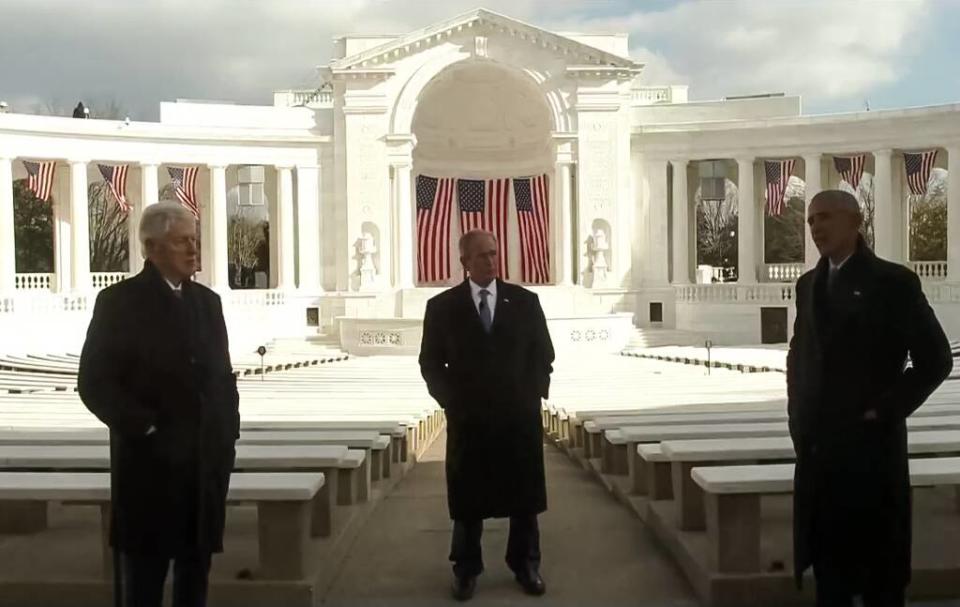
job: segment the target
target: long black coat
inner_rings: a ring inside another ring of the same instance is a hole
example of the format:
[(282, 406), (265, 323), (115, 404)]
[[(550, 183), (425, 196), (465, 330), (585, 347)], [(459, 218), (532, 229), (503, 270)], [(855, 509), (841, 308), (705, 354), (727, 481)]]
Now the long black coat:
[[(78, 386), (83, 403), (110, 428), (113, 513), (110, 542), (121, 551), (171, 556), (194, 551), (221, 552), (227, 490), (234, 459), (234, 445), (239, 432), (238, 394), (229, 356), (227, 335), (219, 296), (199, 283), (183, 282), (183, 299), (177, 298), (154, 266), (148, 262), (141, 273), (99, 293), (81, 357)], [(146, 434), (151, 424), (157, 428), (155, 433)]]
[[(949, 374), (953, 364), (949, 344), (922, 291), (918, 277), (906, 267), (878, 259), (861, 240), (858, 250), (838, 271), (832, 297), (827, 295), (828, 259), (799, 279), (796, 291), (797, 317), (788, 356), (788, 401), (790, 430), (796, 453), (794, 505), (794, 550), (796, 583), (800, 585), (803, 571), (816, 560), (823, 563), (829, 575), (852, 585), (852, 591), (863, 590), (868, 575), (880, 575), (887, 583), (909, 583), (911, 564), (911, 510), (905, 421)], [(865, 411), (876, 410), (878, 420), (864, 420)], [(908, 352), (913, 368), (904, 367)]]
[(419, 364), (430, 393), (445, 410), (447, 422), (446, 474), (450, 517), (456, 521), (535, 514), (545, 511), (547, 506), (543, 456), (541, 398), (547, 398), (554, 354), (544, 315), (537, 296), (528, 290), (498, 280), (496, 304), (491, 334), (484, 332), (467, 281), (432, 298), (427, 304)]

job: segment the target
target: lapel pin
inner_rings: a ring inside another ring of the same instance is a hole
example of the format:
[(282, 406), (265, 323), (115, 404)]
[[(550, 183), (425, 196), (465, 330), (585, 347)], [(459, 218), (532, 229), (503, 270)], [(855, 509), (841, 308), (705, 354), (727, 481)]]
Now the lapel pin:
[(861, 296), (861, 291), (857, 290), (854, 290), (853, 293), (854, 296), (859, 297)]
[(505, 303), (510, 303), (510, 300), (508, 298), (504, 298), (503, 301)]

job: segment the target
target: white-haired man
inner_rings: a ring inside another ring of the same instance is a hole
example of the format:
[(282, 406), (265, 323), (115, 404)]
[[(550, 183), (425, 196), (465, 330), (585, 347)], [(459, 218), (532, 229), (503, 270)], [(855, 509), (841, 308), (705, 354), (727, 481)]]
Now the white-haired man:
[(450, 557), (454, 569), (453, 595), (458, 601), (472, 598), (477, 578), (484, 569), (481, 545), (484, 518), (510, 518), (506, 563), (526, 593), (542, 596), (546, 586), (539, 572), (541, 557), (537, 516), (547, 509), (542, 436), (541, 398), (547, 398), (554, 353), (544, 314), (536, 294), (497, 278), (497, 241), (492, 233), (476, 229), (463, 235), (460, 241), (460, 259), (469, 279), (427, 301), (419, 364), (430, 393), (445, 410), (447, 421), (446, 475), (449, 514), (454, 523)]
[(140, 274), (102, 291), (97, 299), (80, 362), (78, 389), (84, 404), (110, 428), (112, 491), (111, 545), (120, 557), (116, 603), (132, 607), (160, 607), (169, 563), (174, 562), (173, 603), (174, 607), (197, 607), (205, 605), (211, 554), (222, 550), (226, 495), (235, 454), (234, 445), (239, 433), (238, 395), (228, 350), (228, 340), (219, 297), (212, 290), (191, 281), (198, 260), (195, 217), (176, 202), (162, 202), (144, 209), (138, 232), (147, 260)]

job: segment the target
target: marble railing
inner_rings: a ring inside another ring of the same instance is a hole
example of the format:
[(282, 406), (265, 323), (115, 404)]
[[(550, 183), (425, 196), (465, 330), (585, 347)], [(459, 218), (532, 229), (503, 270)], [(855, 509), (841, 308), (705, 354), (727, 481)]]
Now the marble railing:
[(289, 90), (275, 91), (274, 96), (274, 106), (287, 107), (307, 106), (316, 107), (333, 107), (333, 95), (331, 91), (323, 91), (315, 89), (306, 89), (302, 90)]
[(18, 290), (35, 290), (48, 291), (52, 288), (54, 273), (17, 273), (15, 276), (15, 288)]
[(93, 288), (96, 290), (102, 289), (117, 283), (127, 278), (128, 274), (125, 272), (93, 272), (91, 276)]
[(911, 262), (911, 266), (914, 272), (923, 280), (947, 280), (947, 261), (925, 261), (923, 262)]
[(675, 288), (676, 302), (681, 303), (781, 303), (792, 302), (794, 298), (794, 288), (792, 284), (773, 284), (739, 285), (735, 283), (700, 285), (679, 286)]
[(774, 283), (780, 282), (795, 283), (799, 277), (803, 274), (805, 267), (803, 263), (782, 263), (780, 264), (764, 264), (761, 279), (763, 282)]

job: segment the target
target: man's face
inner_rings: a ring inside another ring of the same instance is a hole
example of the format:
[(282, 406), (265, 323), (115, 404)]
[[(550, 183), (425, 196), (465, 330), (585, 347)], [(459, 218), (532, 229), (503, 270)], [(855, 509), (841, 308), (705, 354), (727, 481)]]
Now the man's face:
[(148, 257), (167, 279), (183, 281), (187, 280), (196, 272), (197, 252), (196, 225), (194, 221), (186, 220), (179, 220), (172, 223), (167, 233), (160, 239), (148, 241), (147, 251)]
[(827, 257), (833, 257), (843, 253), (849, 253), (856, 243), (860, 224), (858, 215), (840, 207), (828, 199), (818, 199), (811, 203), (808, 210), (808, 222), (811, 228), (811, 236), (821, 255)]
[(496, 242), (493, 237), (485, 235), (473, 239), (462, 257), (461, 262), (474, 282), (484, 287), (497, 277), (498, 259)]

